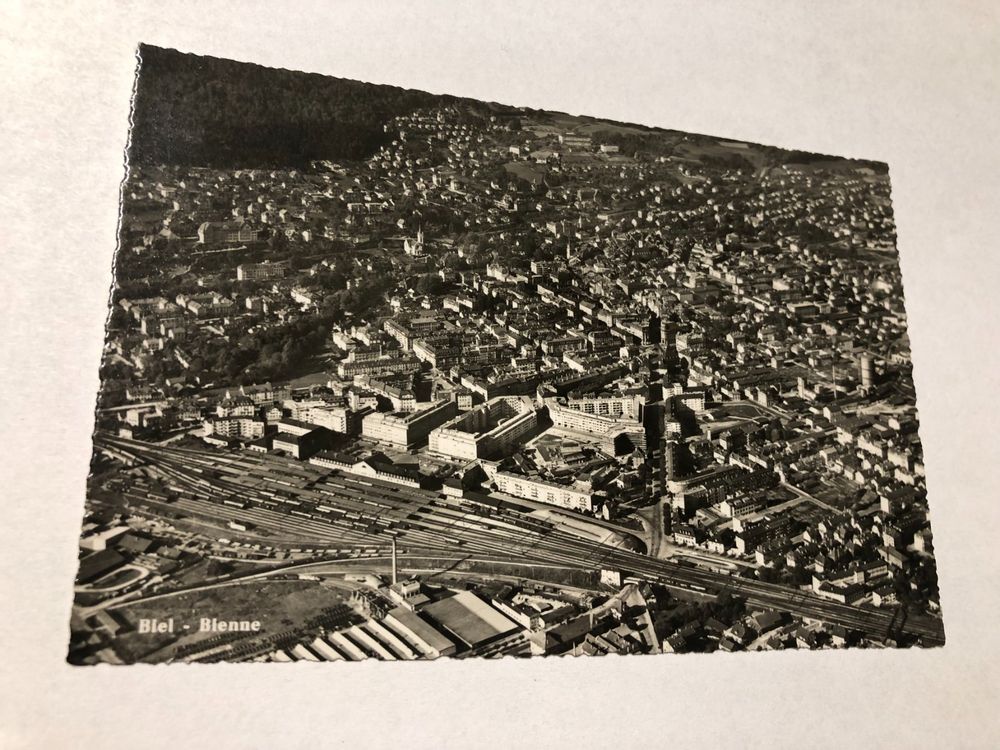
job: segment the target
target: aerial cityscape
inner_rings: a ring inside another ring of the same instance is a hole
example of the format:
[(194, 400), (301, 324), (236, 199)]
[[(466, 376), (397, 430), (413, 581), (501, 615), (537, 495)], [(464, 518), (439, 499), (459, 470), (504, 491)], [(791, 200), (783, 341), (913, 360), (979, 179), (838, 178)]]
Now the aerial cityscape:
[(273, 69), (142, 46), (82, 531), (68, 657), (71, 664), (336, 661), (940, 646), (944, 640), (888, 170), (885, 164)]

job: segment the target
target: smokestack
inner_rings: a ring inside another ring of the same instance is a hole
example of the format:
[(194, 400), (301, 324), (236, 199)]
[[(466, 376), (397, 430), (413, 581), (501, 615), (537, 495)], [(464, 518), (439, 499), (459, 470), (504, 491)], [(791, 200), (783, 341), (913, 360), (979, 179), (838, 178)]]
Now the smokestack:
[(875, 365), (874, 358), (871, 354), (865, 353), (859, 359), (860, 379), (862, 388), (867, 389), (872, 388), (875, 383)]
[(392, 584), (397, 584), (397, 549), (395, 536), (391, 538), (391, 552), (392, 566), (391, 570), (392, 576)]

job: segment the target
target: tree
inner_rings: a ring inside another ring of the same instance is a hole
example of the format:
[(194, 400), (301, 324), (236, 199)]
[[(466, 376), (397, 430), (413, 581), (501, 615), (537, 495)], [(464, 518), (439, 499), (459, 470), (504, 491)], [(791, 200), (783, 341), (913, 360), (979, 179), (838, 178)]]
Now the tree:
[[(395, 116), (420, 109), (462, 102), (467, 112), (483, 111), (487, 105), (468, 100), (305, 73), (266, 68), (250, 64), (193, 55), (141, 45), (142, 72), (135, 102), (131, 156), (136, 163), (168, 163), (220, 167), (308, 167), (314, 159), (351, 160), (366, 158), (396, 135), (383, 127)], [(500, 111), (513, 112), (510, 108), (489, 105)]]
[(417, 292), (424, 295), (435, 296), (443, 293), (446, 285), (438, 275), (434, 274), (425, 274), (418, 279), (414, 287)]
[(109, 330), (127, 330), (131, 328), (134, 321), (131, 315), (118, 305), (114, 305), (109, 316), (108, 325)]
[(206, 570), (206, 575), (210, 578), (212, 578), (226, 575), (232, 572), (234, 568), (232, 564), (226, 561), (211, 559), (208, 564)]
[(276, 254), (284, 254), (289, 248), (289, 240), (283, 231), (276, 229), (271, 232), (267, 242), (268, 248), (272, 257)]
[(469, 265), (465, 258), (461, 257), (455, 252), (450, 252), (444, 256), (443, 266), (451, 270), (467, 270)]

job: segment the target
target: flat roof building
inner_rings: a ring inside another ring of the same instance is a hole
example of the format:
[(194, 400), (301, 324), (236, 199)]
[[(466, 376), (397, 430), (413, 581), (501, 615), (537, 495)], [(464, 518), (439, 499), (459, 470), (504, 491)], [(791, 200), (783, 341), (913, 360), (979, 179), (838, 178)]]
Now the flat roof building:
[(396, 607), (387, 613), (382, 623), (403, 640), (413, 646), (424, 656), (430, 658), (436, 658), (442, 656), (449, 656), (455, 653), (456, 644), (416, 614), (403, 607)]
[(544, 503), (574, 510), (592, 512), (594, 504), (592, 490), (561, 484), (535, 477), (498, 471), (494, 478), (498, 490), (507, 494)]
[(81, 560), (77, 577), (77, 582), (85, 584), (96, 580), (125, 564), (126, 558), (116, 551), (109, 549), (106, 549), (92, 553)]
[(471, 649), (490, 642), (519, 629), (518, 625), (470, 591), (460, 591), (454, 595), (425, 606), (422, 612)]
[(407, 449), (423, 441), (433, 429), (439, 426), (456, 414), (457, 406), (455, 402), (443, 399), (420, 411), (403, 413), (397, 412), (378, 412), (367, 415), (362, 422), (362, 433), (364, 437), (386, 443), (400, 449)]
[(326, 428), (317, 427), (302, 434), (296, 434), (285, 432), (280, 432), (274, 436), (272, 444), (273, 449), (283, 451), (300, 460), (306, 460), (328, 447), (331, 434)]
[(619, 397), (615, 396), (561, 399), (549, 398), (544, 399), (554, 426), (565, 429), (601, 436), (619, 431), (624, 428), (632, 430), (641, 425), (641, 410), (643, 402), (640, 396)]
[(429, 438), (429, 446), (432, 451), (457, 459), (472, 460), (479, 458), (493, 458), (507, 453), (518, 445), (523, 438), (537, 427), (537, 416), (531, 400), (525, 397), (501, 396), (459, 416), (431, 432)]
[(288, 264), (284, 262), (270, 262), (266, 261), (261, 263), (248, 263), (238, 265), (236, 269), (238, 281), (256, 281), (282, 279), (288, 271)]

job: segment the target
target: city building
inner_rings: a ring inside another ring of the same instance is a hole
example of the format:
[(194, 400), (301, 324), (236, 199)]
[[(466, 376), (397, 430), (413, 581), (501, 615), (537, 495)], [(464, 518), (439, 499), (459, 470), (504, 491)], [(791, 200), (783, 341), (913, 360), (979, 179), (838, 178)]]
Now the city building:
[(453, 595), (424, 606), (421, 613), (433, 621), (453, 639), (458, 641), (468, 648), (477, 648), (499, 639), (519, 629), (518, 624), (482, 600), (471, 591), (458, 591)]
[(284, 278), (288, 270), (288, 264), (283, 262), (274, 263), (266, 261), (261, 263), (249, 263), (237, 265), (237, 281), (266, 281), (280, 279)]
[(518, 497), (573, 510), (590, 513), (594, 510), (594, 492), (589, 488), (561, 484), (551, 481), (503, 471), (497, 471), (494, 480), (498, 491)]
[(246, 223), (228, 222), (203, 222), (198, 228), (198, 243), (203, 244), (247, 244), (259, 241), (262, 234), (260, 230), (254, 229)]
[(265, 421), (253, 416), (225, 416), (214, 418), (206, 423), (205, 435), (244, 440), (254, 440), (265, 436), (266, 426)]
[(299, 460), (306, 460), (328, 447), (330, 436), (329, 431), (321, 427), (316, 427), (305, 432), (280, 432), (274, 436), (272, 444), (273, 450), (284, 452)]
[(364, 437), (388, 444), (399, 449), (408, 449), (425, 440), (431, 431), (456, 415), (457, 409), (455, 402), (448, 400), (441, 400), (424, 409), (413, 412), (377, 412), (366, 415), (362, 423), (362, 433)]
[(460, 460), (473, 460), (479, 458), (494, 458), (504, 455), (519, 445), (523, 439), (537, 427), (537, 414), (531, 401), (528, 397), (502, 396), (464, 413), (432, 431), (429, 436), (429, 450)]

